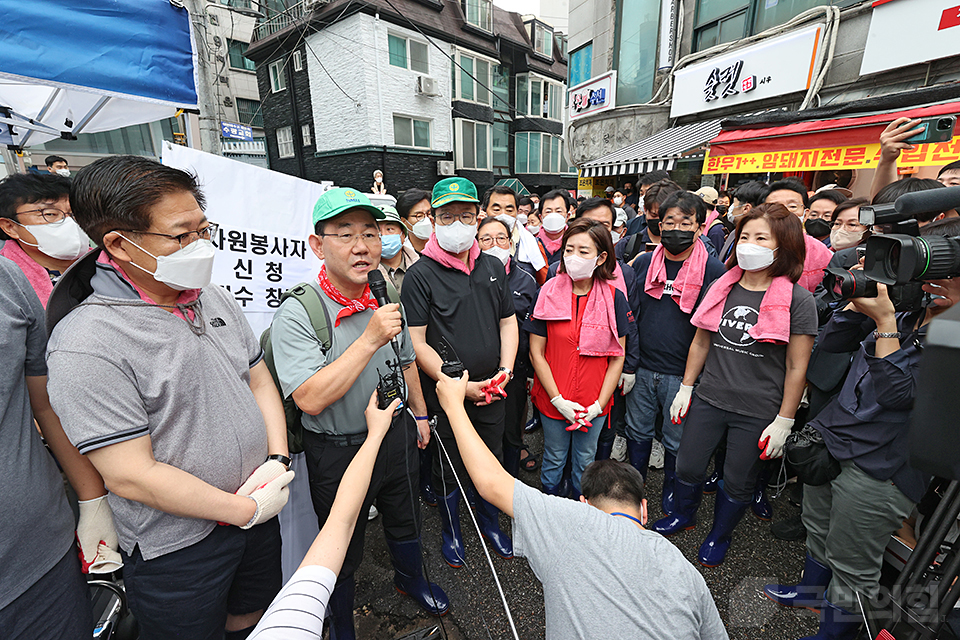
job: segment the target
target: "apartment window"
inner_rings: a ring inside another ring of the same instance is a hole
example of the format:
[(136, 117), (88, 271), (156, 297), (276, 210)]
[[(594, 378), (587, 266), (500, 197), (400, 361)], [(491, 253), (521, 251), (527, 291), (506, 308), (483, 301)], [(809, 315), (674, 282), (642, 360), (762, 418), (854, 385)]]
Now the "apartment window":
[(426, 74), (429, 70), (428, 61), (428, 46), (424, 43), (391, 34), (388, 34), (388, 56), (390, 65)]
[(240, 98), (236, 98), (235, 102), (239, 121), (244, 124), (254, 127), (263, 128), (263, 115), (261, 109), (261, 105), (259, 101)]
[(298, 72), (303, 70), (302, 55), (301, 51), (293, 51), (293, 61), (294, 71)]
[(661, 0), (618, 0), (616, 22), (617, 28), (614, 51), (614, 67), (617, 71), (617, 105), (641, 104), (649, 101), (653, 94), (654, 79), (657, 65), (656, 57)]
[(246, 58), (245, 59), (244, 54), (248, 45), (243, 42), (227, 39), (229, 64), (231, 68), (251, 71), (255, 71), (255, 62)]
[(515, 167), (516, 173), (548, 173), (555, 174), (559, 173), (562, 160), (562, 138), (545, 133), (524, 132), (515, 134)]
[(287, 158), (295, 156), (295, 152), (292, 131), (292, 127), (288, 126), (277, 129), (276, 133), (278, 148), (278, 154), (280, 158)]
[(569, 75), (568, 86), (572, 87), (592, 79), (592, 42), (582, 47), (570, 54), (570, 58), (568, 68)]
[(564, 103), (564, 90), (561, 84), (528, 74), (519, 74), (517, 78), (517, 110), (519, 115), (546, 118), (557, 120), (561, 120)]
[(276, 93), (286, 89), (286, 78), (284, 65), (285, 59), (281, 59), (271, 63), (268, 68), (271, 85), (272, 93)]
[(482, 170), (491, 170), (492, 159), (491, 154), (492, 145), (491, 138), (492, 129), (489, 124), (459, 119), (454, 119), (456, 157), (458, 168)]
[(301, 132), (302, 144), (304, 147), (312, 145), (312, 141), (311, 128), (310, 124), (304, 124), (301, 128)]
[(430, 148), (431, 144), (430, 127), (430, 122), (427, 120), (422, 120), (404, 116), (393, 115), (394, 131), (394, 144), (400, 146), (426, 148)]
[(491, 104), (491, 95), (487, 88), (491, 86), (491, 69), (493, 65), (487, 60), (463, 54), (457, 56), (460, 67), (454, 70), (454, 78), (460, 81), (456, 82), (458, 99), (489, 105)]
[(856, 4), (857, 0), (697, 0), (695, 19), (695, 50), (702, 50), (755, 34), (784, 23), (811, 8), (824, 5), (845, 6)]
[(553, 57), (553, 52), (552, 46), (553, 44), (553, 31), (547, 28), (543, 25), (535, 22), (533, 24), (533, 36), (534, 48), (536, 52), (548, 57)]
[(492, 68), (492, 75), (493, 105), (494, 109), (498, 111), (509, 112), (510, 108), (509, 86), (510, 82), (510, 69), (509, 65), (501, 64), (495, 64)]
[(463, 0), (463, 6), (466, 22), (472, 25), (489, 32), (492, 32), (492, 0)]
[(495, 174), (501, 176), (510, 176), (509, 157), (509, 122), (499, 119), (492, 124), (492, 163)]

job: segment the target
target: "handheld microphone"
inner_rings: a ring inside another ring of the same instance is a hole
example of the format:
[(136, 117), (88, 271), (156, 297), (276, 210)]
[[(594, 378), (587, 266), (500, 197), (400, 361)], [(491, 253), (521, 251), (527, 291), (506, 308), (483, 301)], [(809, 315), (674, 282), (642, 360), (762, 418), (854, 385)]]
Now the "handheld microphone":
[[(391, 304), (387, 292), (387, 286), (383, 275), (377, 268), (368, 272), (368, 283), (371, 293), (377, 302), (379, 307)], [(400, 355), (399, 344), (396, 337), (389, 340), (399, 361)]]
[(900, 213), (912, 217), (920, 214), (934, 212), (942, 212), (960, 208), (960, 187), (951, 187), (942, 189), (933, 189), (917, 192), (907, 193), (899, 197), (895, 203), (896, 210)]

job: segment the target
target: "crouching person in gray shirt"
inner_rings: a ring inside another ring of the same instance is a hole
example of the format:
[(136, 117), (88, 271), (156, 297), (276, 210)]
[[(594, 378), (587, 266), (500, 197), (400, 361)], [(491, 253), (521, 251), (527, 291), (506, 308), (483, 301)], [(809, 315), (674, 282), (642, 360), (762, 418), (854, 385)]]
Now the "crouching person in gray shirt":
[(659, 534), (644, 529), (647, 515), (642, 476), (631, 466), (611, 460), (594, 461), (583, 473), (581, 502), (545, 495), (509, 475), (477, 435), (463, 407), (468, 372), (458, 381), (441, 374), (437, 387), (439, 400), (450, 421), (464, 463), (479, 494), (513, 519), (514, 555), (525, 557), (543, 586), (546, 618), (546, 640), (559, 640), (609, 637), (640, 639), (724, 640), (728, 637), (705, 581), (679, 550)]
[(287, 500), (290, 479), (284, 410), (256, 339), (235, 301), (221, 288), (210, 285), (216, 225), (205, 218), (203, 196), (193, 175), (141, 157), (115, 156), (99, 160), (79, 171), (72, 185), (71, 202), (76, 221), (100, 247), (73, 265), (61, 278), (48, 303), (47, 323), (51, 333), (47, 354), (49, 396), (69, 438), (103, 476), (118, 533), (129, 605), (139, 622), (141, 640), (180, 638), (245, 638), (282, 585), (278, 513)]

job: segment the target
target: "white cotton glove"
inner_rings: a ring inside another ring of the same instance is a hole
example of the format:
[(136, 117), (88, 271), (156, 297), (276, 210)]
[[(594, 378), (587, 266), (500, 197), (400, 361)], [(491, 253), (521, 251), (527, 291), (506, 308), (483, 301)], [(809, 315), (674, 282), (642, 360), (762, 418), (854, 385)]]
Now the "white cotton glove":
[(111, 573), (122, 567), (122, 560), (118, 550), (118, 539), (114, 524), (111, 510), (105, 495), (98, 498), (79, 502), (80, 516), (76, 533), (80, 552), (83, 573)]
[(635, 384), (636, 378), (636, 374), (626, 373), (621, 373), (620, 379), (618, 385), (623, 395), (625, 396), (630, 393)]
[(579, 421), (583, 426), (593, 426), (589, 423), (601, 414), (602, 408), (596, 400), (585, 411), (585, 413), (580, 416)]
[(248, 529), (274, 517), (280, 512), (287, 502), (289, 497), (289, 489), (287, 485), (291, 482), (295, 475), (294, 471), (287, 471), (278, 477), (266, 483), (255, 490), (248, 496), (256, 502), (257, 509), (254, 515), (248, 523), (239, 528)]
[(789, 419), (777, 415), (774, 421), (764, 429), (759, 439), (758, 446), (763, 451), (760, 455), (760, 459), (765, 460), (781, 457), (783, 453), (784, 444), (792, 429), (794, 423), (794, 419)]
[(555, 407), (568, 422), (572, 424), (577, 421), (577, 413), (585, 411), (585, 409), (578, 403), (566, 400), (560, 395), (558, 395), (550, 400)]
[(678, 391), (670, 406), (670, 415), (672, 424), (679, 424), (688, 412), (690, 406), (692, 394), (694, 387), (681, 384)]
[(268, 460), (259, 466), (240, 487), (237, 491), (236, 495), (248, 496), (259, 487), (283, 475), (287, 470), (285, 466), (277, 460)]

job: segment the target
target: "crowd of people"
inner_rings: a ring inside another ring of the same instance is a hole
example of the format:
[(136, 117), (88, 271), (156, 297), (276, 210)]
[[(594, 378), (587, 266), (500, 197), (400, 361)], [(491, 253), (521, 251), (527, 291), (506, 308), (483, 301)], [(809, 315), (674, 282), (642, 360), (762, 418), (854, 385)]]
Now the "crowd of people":
[[(423, 548), (437, 548), (451, 568), (466, 564), (460, 513), (469, 502), (489, 547), (503, 558), (525, 557), (544, 586), (546, 637), (727, 638), (705, 578), (667, 539), (695, 527), (703, 494), (716, 493), (712, 525), (697, 558), (707, 568), (722, 564), (745, 512), (770, 520), (766, 490), (791, 432), (813, 427), (839, 466), (831, 480), (802, 488), (802, 518), (785, 537), (806, 540), (805, 569), (799, 584), (767, 584), (764, 594), (782, 605), (820, 611), (819, 640), (854, 639), (862, 622), (857, 603), (878, 597), (883, 550), (927, 492), (931, 479), (910, 466), (905, 437), (928, 323), (960, 299), (960, 285), (951, 279), (926, 282), (923, 306), (900, 313), (881, 283), (876, 297), (833, 302), (821, 284), (825, 267), (861, 268), (860, 246), (881, 229), (860, 224), (859, 207), (895, 201), (902, 193), (960, 185), (960, 162), (942, 168), (938, 180), (902, 179), (878, 169), (869, 201), (834, 183), (812, 194), (800, 180), (750, 181), (728, 191), (686, 189), (658, 170), (600, 196), (576, 199), (563, 189), (524, 197), (500, 185), (480, 194), (471, 181), (456, 177), (400, 192), (395, 206), (376, 207), (359, 189), (330, 188), (315, 204), (308, 244), (322, 264), (315, 278), (285, 294), (267, 335), (256, 337), (230, 294), (211, 283), (216, 231), (196, 176), (142, 157), (112, 155), (73, 174), (54, 157), (48, 174), (16, 174), (0, 182), (0, 332), (8, 354), (0, 382), (8, 400), (0, 415), (0, 448), (8, 474), (0, 502), (13, 516), (0, 523), (0, 628), (8, 638), (89, 638), (93, 624), (84, 573), (119, 573), (142, 638), (320, 638), (325, 624), (334, 640), (354, 639), (355, 573), (362, 560), (367, 515), (374, 505), (382, 518), (396, 589), (438, 617), (453, 607), (442, 587), (423, 575)], [(298, 571), (282, 584), (278, 517), (289, 497), (291, 451), (305, 453), (311, 499), (321, 530)], [(960, 236), (958, 212), (942, 210), (918, 219), (923, 235)], [(885, 166), (895, 161), (915, 123), (897, 120), (881, 136)], [(423, 538), (421, 501), (437, 508), (441, 540)], [(662, 457), (663, 492), (651, 497), (645, 485), (652, 457)], [(525, 432), (543, 429), (542, 461), (523, 444)], [(391, 403), (380, 402), (388, 371), (399, 390)], [(647, 523), (647, 499), (659, 499), (664, 518)], [(520, 470), (539, 471), (539, 488), (518, 480)], [(371, 287), (373, 271), (386, 283), (385, 297)], [(513, 521), (510, 534), (501, 525), (501, 512)]]

